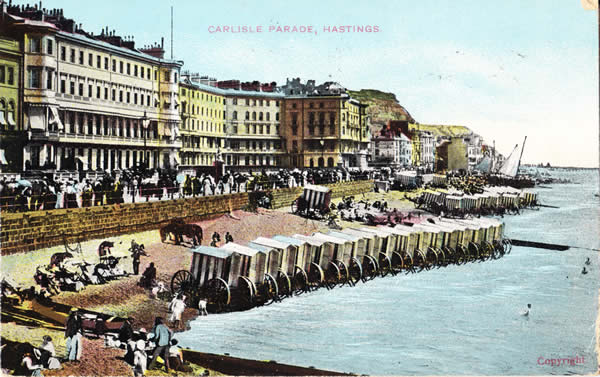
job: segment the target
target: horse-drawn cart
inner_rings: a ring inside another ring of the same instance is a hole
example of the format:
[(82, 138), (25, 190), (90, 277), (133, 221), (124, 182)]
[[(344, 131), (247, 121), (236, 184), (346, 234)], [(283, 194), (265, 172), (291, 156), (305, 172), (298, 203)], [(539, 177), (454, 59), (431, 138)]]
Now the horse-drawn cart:
[(331, 191), (328, 187), (313, 185), (306, 185), (304, 188), (303, 194), (294, 201), (291, 206), (292, 213), (305, 217), (322, 218), (329, 213), (330, 209), (331, 195)]

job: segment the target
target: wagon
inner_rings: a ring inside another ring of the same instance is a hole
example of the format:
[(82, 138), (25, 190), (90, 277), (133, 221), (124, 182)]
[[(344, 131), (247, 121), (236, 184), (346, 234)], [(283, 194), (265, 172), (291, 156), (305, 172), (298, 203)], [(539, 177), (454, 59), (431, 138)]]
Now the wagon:
[[(292, 296), (294, 288), (292, 284), (296, 271), (295, 267), (297, 264), (298, 250), (298, 246), (288, 242), (283, 242), (270, 238), (262, 237), (258, 237), (249, 244), (260, 245), (268, 247), (272, 250), (269, 256), (273, 255), (273, 257), (268, 265), (268, 272), (275, 277), (278, 285), (279, 295), (281, 297)], [(276, 251), (277, 255), (273, 252)]]
[(325, 281), (328, 288), (331, 288), (338, 284), (343, 285), (350, 282), (350, 272), (348, 264), (350, 260), (353, 247), (353, 243), (349, 240), (318, 232), (313, 234), (315, 238), (326, 242), (325, 245), (329, 247), (327, 262), (327, 266), (324, 270), (325, 274)]
[(301, 216), (313, 218), (322, 218), (329, 213), (330, 209), (331, 195), (331, 190), (325, 186), (307, 185), (304, 188), (303, 194), (294, 201), (291, 206), (292, 213), (297, 214)]
[(332, 245), (323, 240), (310, 236), (299, 234), (295, 234), (291, 237), (307, 243), (306, 247), (309, 251), (310, 258), (307, 262), (310, 262), (309, 266), (306, 270), (308, 277), (309, 285), (311, 289), (317, 288), (325, 285), (325, 275), (324, 271), (327, 267), (329, 257), (332, 253)]
[(186, 297), (187, 303), (196, 306), (201, 299), (207, 300), (207, 305), (211, 310), (219, 312), (224, 310), (231, 302), (231, 292), (229, 286), (230, 281), (231, 259), (232, 252), (219, 248), (207, 246), (199, 246), (192, 249), (192, 258), (190, 270), (181, 270), (176, 272), (171, 279), (171, 291), (174, 293), (183, 293)]

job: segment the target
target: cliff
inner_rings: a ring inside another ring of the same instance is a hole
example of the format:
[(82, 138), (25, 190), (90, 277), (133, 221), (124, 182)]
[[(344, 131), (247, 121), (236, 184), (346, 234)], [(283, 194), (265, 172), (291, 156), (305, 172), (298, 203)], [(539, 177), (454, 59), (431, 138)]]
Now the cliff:
[(383, 92), (375, 89), (362, 89), (358, 91), (348, 90), (349, 95), (353, 98), (358, 100), (362, 103), (369, 105), (366, 111), (371, 118), (371, 134), (374, 135), (378, 134), (382, 127), (390, 120), (406, 120), (410, 123), (415, 123), (414, 119), (410, 114), (398, 101), (395, 94)]

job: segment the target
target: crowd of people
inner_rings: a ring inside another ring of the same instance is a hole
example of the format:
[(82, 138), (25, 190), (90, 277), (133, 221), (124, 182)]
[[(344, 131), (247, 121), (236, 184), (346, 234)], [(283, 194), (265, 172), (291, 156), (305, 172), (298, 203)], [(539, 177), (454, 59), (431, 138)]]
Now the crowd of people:
[(345, 169), (300, 169), (253, 173), (227, 172), (221, 176), (207, 173), (191, 174), (178, 173), (176, 170), (135, 168), (121, 171), (106, 172), (93, 178), (73, 174), (68, 177), (56, 178), (53, 174), (33, 179), (21, 179), (0, 177), (0, 210), (8, 212), (20, 212), (66, 208), (76, 208), (154, 200), (164, 200), (177, 198), (227, 194), (239, 192), (266, 190), (279, 188), (303, 186), (307, 184), (324, 184), (337, 182), (372, 178), (372, 172), (351, 172)]

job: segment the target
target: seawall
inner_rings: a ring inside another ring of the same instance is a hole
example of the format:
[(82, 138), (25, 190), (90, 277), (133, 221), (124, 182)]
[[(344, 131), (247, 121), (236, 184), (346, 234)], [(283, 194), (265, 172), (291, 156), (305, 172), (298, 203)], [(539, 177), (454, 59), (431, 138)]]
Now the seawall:
[[(146, 230), (157, 229), (175, 217), (183, 218), (189, 222), (194, 222), (228, 213), (234, 210), (241, 209), (249, 204), (249, 193), (238, 193), (225, 195), (114, 205), (108, 205), (95, 207), (26, 212), (22, 213), (0, 213), (0, 242), (2, 255), (28, 251), (60, 245), (65, 241), (71, 244), (80, 241), (99, 239)], [(358, 195), (372, 190), (373, 181), (358, 181), (326, 185), (332, 189), (332, 198), (351, 195)], [(273, 209), (288, 206), (303, 192), (301, 187), (272, 190), (273, 198)]]

